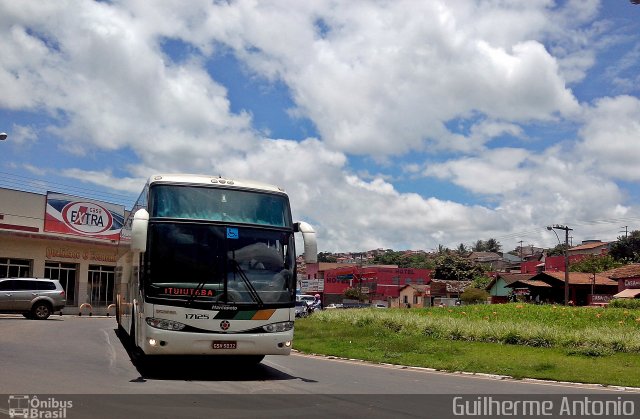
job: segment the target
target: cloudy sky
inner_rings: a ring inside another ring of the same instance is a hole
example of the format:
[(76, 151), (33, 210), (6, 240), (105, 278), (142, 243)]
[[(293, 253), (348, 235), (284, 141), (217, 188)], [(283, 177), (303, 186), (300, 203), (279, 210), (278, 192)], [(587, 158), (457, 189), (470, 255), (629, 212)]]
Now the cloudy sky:
[(308, 221), (317, 229), (320, 251), (358, 251), (376, 248), (431, 249), (495, 238), (509, 251), (521, 243), (552, 247), (558, 238), (544, 226), (561, 223), (570, 226), (573, 245), (587, 239), (615, 240), (625, 228), (640, 230), (640, 8), (627, 0), (498, 0), (188, 1), (0, 1), (0, 129), (9, 135), (0, 145), (0, 186), (42, 192), (49, 190), (105, 200), (131, 207), (149, 174), (160, 172), (201, 173), (262, 180), (284, 187), (290, 195), (295, 219)]

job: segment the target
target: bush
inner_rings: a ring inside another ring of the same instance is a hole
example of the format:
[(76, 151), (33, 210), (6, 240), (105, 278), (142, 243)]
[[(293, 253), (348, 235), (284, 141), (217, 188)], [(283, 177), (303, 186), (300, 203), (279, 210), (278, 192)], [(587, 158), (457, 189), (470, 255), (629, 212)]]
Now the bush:
[(609, 307), (621, 308), (634, 309), (640, 309), (640, 299), (632, 299), (620, 298), (618, 299), (614, 299), (609, 302)]
[(478, 288), (469, 287), (460, 295), (460, 299), (467, 304), (475, 304), (482, 303), (486, 302), (489, 297), (489, 293), (484, 290), (476, 289)]
[(361, 302), (365, 299), (360, 289), (356, 288), (347, 288), (344, 292), (343, 294), (346, 299), (350, 299), (357, 300)]

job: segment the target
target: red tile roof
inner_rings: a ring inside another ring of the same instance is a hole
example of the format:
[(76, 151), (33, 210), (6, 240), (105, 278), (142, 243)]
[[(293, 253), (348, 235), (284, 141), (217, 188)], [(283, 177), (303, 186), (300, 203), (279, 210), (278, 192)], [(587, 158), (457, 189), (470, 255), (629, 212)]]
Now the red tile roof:
[(536, 287), (550, 287), (552, 286), (548, 284), (543, 281), (539, 280), (524, 279), (516, 281), (516, 283), (520, 283)]
[(609, 242), (589, 242), (591, 243), (587, 243), (573, 247), (569, 248), (569, 252), (571, 252), (577, 250), (588, 250), (600, 247), (607, 246), (608, 246)]
[(630, 264), (608, 271), (605, 273), (609, 278), (614, 279), (619, 279), (640, 277), (640, 263), (636, 263), (634, 264)]
[[(569, 284), (579, 285), (581, 284), (585, 285), (589, 285), (593, 283), (593, 279), (594, 275), (591, 273), (569, 272)], [(595, 274), (595, 285), (617, 285), (617, 281), (611, 279), (605, 275), (601, 274)], [(565, 278), (565, 272), (551, 272), (547, 271), (543, 273), (550, 276), (551, 276), (563, 282)]]

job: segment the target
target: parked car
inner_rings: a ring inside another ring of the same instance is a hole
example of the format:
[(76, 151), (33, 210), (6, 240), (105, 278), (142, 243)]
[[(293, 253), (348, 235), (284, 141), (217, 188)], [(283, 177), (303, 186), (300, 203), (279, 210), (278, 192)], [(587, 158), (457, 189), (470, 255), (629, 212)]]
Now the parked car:
[(337, 303), (332, 303), (328, 305), (327, 305), (326, 309), (334, 309), (343, 308), (343, 304)]
[(296, 301), (303, 301), (309, 304), (313, 303), (315, 301), (315, 297), (313, 295), (309, 295), (304, 294), (300, 295), (296, 295)]
[(309, 305), (304, 301), (296, 301), (295, 306), (295, 316), (296, 318), (301, 317), (307, 317), (309, 314)]
[(53, 312), (61, 310), (65, 305), (66, 301), (64, 289), (58, 280), (43, 279), (37, 278), (0, 278), (0, 312), (5, 313), (22, 313), (26, 318), (33, 319), (44, 320), (48, 318)]
[(382, 303), (377, 303), (372, 306), (376, 308), (380, 308), (383, 309), (388, 308), (388, 306), (386, 304)]

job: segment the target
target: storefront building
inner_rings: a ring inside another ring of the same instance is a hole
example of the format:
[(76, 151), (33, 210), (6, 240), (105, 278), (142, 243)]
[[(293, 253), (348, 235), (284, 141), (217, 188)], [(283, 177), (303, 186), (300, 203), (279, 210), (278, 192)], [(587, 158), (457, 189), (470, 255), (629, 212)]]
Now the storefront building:
[(9, 189), (0, 188), (0, 277), (39, 277), (59, 280), (65, 290), (67, 305), (63, 310), (63, 314), (113, 314), (114, 292), (115, 269), (117, 258), (117, 243), (125, 215), (124, 207), (91, 199), (49, 192), (45, 195)]
[(392, 300), (398, 298), (400, 288), (405, 285), (428, 285), (431, 281), (432, 270), (407, 268), (396, 268), (376, 266), (348, 266), (324, 271), (323, 301), (325, 305), (332, 303), (341, 303), (344, 298), (345, 291), (349, 288), (356, 288), (364, 295), (369, 302), (385, 302), (389, 304)]
[(618, 281), (618, 293), (613, 296), (615, 298), (640, 298), (640, 264), (634, 263), (613, 270), (609, 272), (609, 277), (614, 280)]

